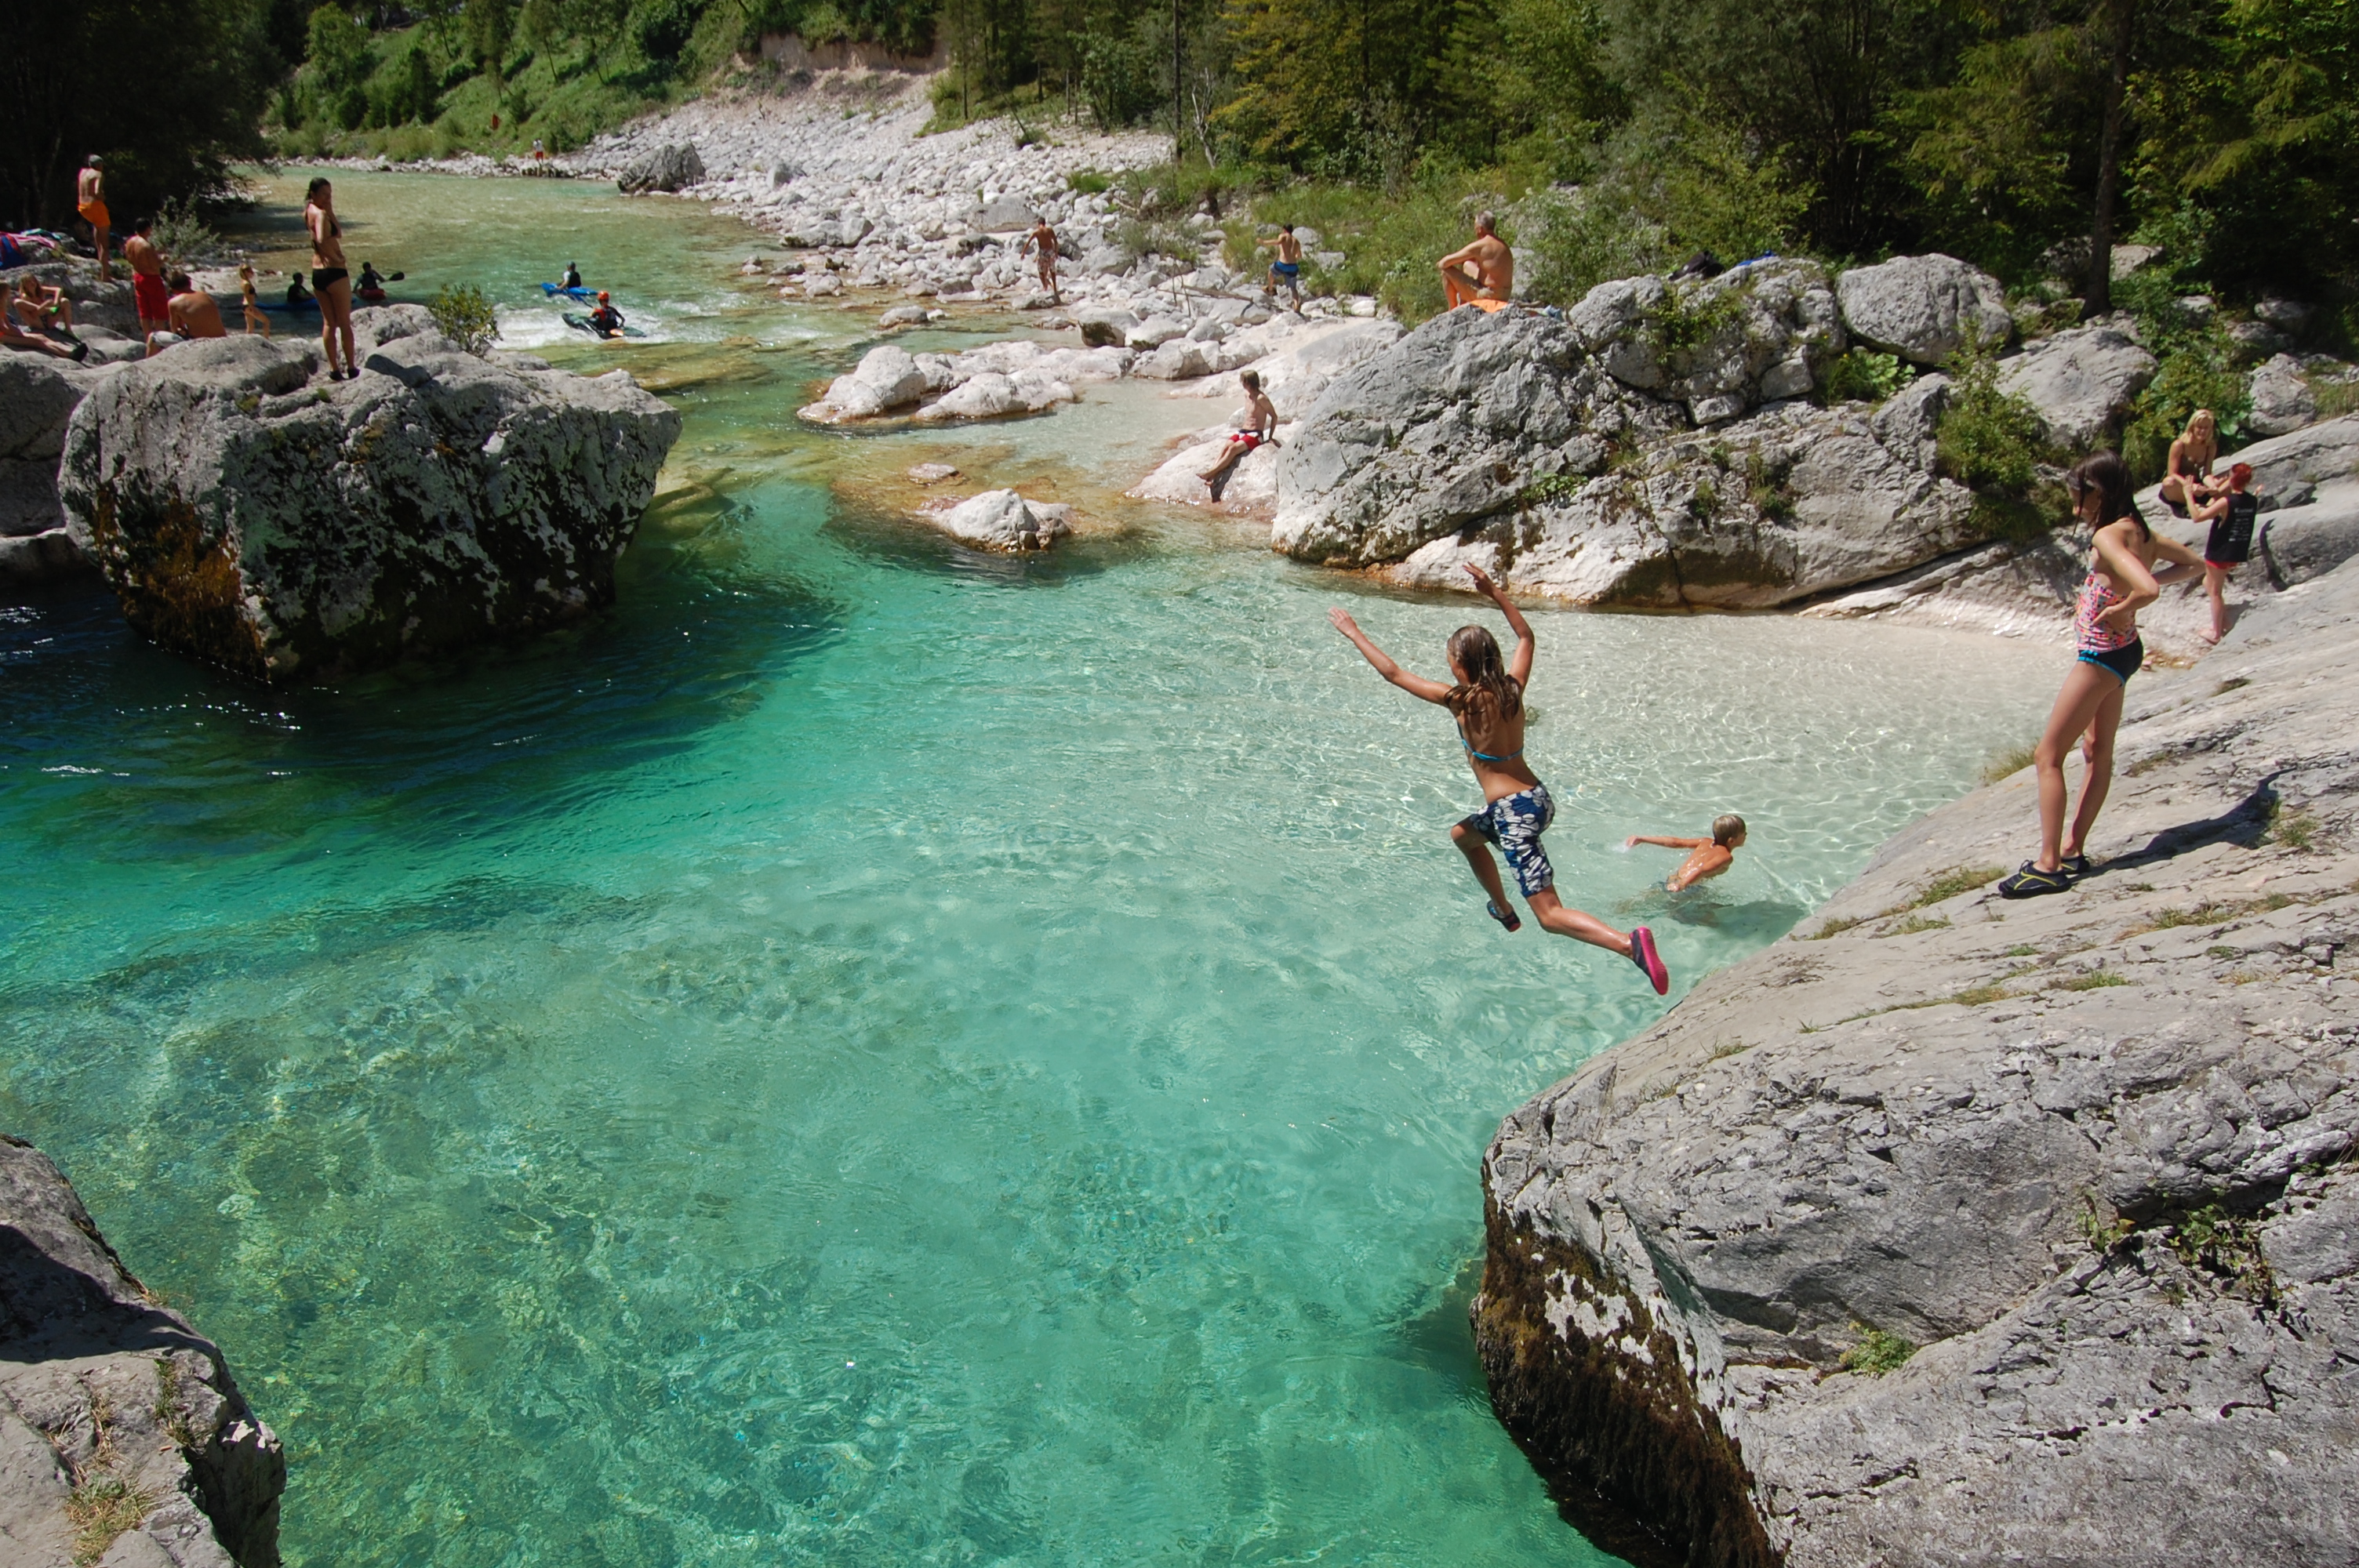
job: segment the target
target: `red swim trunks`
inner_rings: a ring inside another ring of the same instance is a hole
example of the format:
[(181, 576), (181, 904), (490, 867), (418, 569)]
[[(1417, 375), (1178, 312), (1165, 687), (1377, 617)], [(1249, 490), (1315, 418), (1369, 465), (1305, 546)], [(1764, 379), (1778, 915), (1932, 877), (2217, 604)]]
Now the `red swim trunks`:
[(169, 319), (169, 295), (162, 277), (140, 272), (134, 276), (136, 314), (142, 321)]
[(1248, 451), (1255, 449), (1261, 444), (1262, 438), (1256, 431), (1239, 431), (1231, 433), (1228, 438), (1230, 442), (1243, 444)]

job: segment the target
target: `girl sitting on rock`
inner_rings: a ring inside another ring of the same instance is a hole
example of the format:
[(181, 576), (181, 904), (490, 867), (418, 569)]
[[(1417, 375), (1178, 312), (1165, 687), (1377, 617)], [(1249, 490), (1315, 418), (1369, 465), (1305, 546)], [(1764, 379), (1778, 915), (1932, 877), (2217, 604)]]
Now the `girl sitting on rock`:
[[(2130, 474), (2119, 455), (2107, 451), (2085, 459), (2065, 477), (2078, 515), (2094, 529), (2090, 569), (2080, 592), (2075, 622), (2077, 653), (2034, 754), (2042, 833), (2039, 854), (1997, 885), (2001, 896), (2017, 898), (2065, 892), (2091, 869), (2085, 851), (2089, 833), (2109, 791), (2115, 739), (2128, 680), (2141, 666), (2145, 652), (2136, 623), (2137, 611), (2158, 598), (2159, 585), (2197, 575), (2202, 563), (2189, 548), (2147, 529), (2132, 499)], [(2076, 739), (2084, 737), (2085, 773), (2080, 803), (2065, 838), (2063, 760)], [(2158, 556), (2173, 563), (2158, 573), (2152, 568)]]
[(1511, 934), (1521, 927), (1488, 846), (1500, 846), (1535, 916), (1544, 928), (1630, 958), (1646, 975), (1658, 995), (1668, 992), (1669, 978), (1647, 926), (1623, 935), (1585, 913), (1565, 908), (1553, 886), (1554, 873), (1539, 838), (1553, 818), (1553, 802), (1547, 789), (1523, 760), (1525, 721), (1523, 693), (1536, 648), (1533, 634), (1524, 617), (1482, 570), (1469, 564), (1465, 568), (1477, 589), (1498, 606), (1519, 640), (1512, 656), (1504, 660), (1492, 633), (1478, 624), (1462, 627), (1447, 640), (1446, 657), (1456, 684), (1445, 685), (1405, 671), (1369, 639), (1341, 607), (1330, 609), (1330, 619), (1387, 682), (1451, 712), (1486, 805), (1451, 827), (1451, 837), (1488, 896), (1487, 914)]

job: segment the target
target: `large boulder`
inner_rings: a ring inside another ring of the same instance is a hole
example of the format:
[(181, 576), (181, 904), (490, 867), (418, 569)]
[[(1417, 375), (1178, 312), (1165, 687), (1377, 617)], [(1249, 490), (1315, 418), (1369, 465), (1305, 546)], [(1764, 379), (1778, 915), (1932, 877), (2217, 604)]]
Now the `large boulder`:
[(1834, 284), (1843, 321), (1853, 337), (1922, 365), (1939, 365), (1969, 345), (1998, 346), (2005, 343), (2013, 324), (2002, 287), (1995, 277), (1945, 254), (1902, 257), (1842, 273)]
[(135, 627), (162, 644), (267, 681), (311, 677), (536, 631), (579, 618), (613, 600), (614, 560), (632, 537), (681, 420), (620, 371), (585, 380), (524, 358), (488, 360), (461, 351), (415, 306), (359, 312), (363, 369), (351, 382), (325, 381), (310, 348), (245, 336), (188, 344), (107, 376), (73, 413), (60, 470), (60, 491), (76, 535), (97, 560)]
[[(56, 1165), (24, 1141), (0, 1133), (0, 1559), (15, 1568), (64, 1568), (100, 1561), (109, 1568), (167, 1564), (180, 1568), (277, 1568), (279, 1512), (287, 1469), (280, 1441), (246, 1404), (217, 1346), (129, 1274)], [(145, 1498), (136, 1519), (89, 1507), (92, 1498)]]
[(2359, 732), (2359, 566), (2256, 610), (2193, 677), (2133, 682), (2113, 793), (2089, 847), (2098, 872), (2062, 895), (2002, 904), (1985, 881), (2032, 848), (2038, 815), (2027, 770), (1902, 832), (1797, 935), (1705, 979), (1656, 1027), (1595, 1059), (1506, 1119), (1484, 1162), (1488, 1257), (1473, 1315), (1495, 1407), (1582, 1524), (1646, 1562), (1822, 1568), (1978, 1563), (2081, 1568), (2165, 1563), (2348, 1563), (2359, 1560), (2350, 1482), (2359, 1392), (2359, 993), (2344, 975), (2359, 928), (2352, 737)]
[[(1207, 507), (1216, 504), (1201, 475), (1223, 456), (1232, 433), (1244, 425), (1246, 412), (1241, 408), (1231, 423), (1199, 431), (1152, 472), (1126, 492), (1131, 498)], [(1241, 459), (1233, 470), (1218, 504), (1231, 514), (1265, 516), (1276, 499), (1277, 457), (1299, 427), (1284, 424), (1277, 428), (1278, 445), (1262, 444)]]
[(697, 150), (691, 143), (662, 145), (645, 152), (627, 165), (617, 177), (617, 187), (625, 193), (675, 192), (705, 179), (707, 171)]
[(1071, 385), (1036, 370), (1022, 370), (1012, 375), (987, 370), (968, 377), (940, 397), (920, 407), (912, 417), (922, 424), (990, 418), (1039, 412), (1075, 397)]
[(1567, 320), (1582, 346), (1605, 372), (1627, 387), (1683, 404), (1691, 422), (1705, 426), (1735, 417), (1761, 403), (1797, 397), (1811, 391), (1820, 367), (1844, 350), (1847, 341), (1824, 270), (1813, 262), (1773, 258), (1731, 268), (1713, 277), (1668, 280), (1651, 276), (1602, 283), (1568, 312)]
[(71, 535), (57, 486), (58, 469), (71, 414), (107, 372), (44, 355), (0, 351), (0, 588), (17, 589), (88, 572), (91, 563)]
[(2103, 443), (2116, 434), (2120, 421), (2158, 371), (2157, 360), (2121, 330), (2109, 326), (2093, 325), (2069, 330), (2033, 342), (2001, 365), (1997, 381), (2001, 391), (2025, 398), (2038, 411), (2049, 439), (2063, 450), (2077, 451)]
[(853, 371), (833, 380), (821, 399), (799, 410), (801, 417), (818, 422), (833, 423), (873, 417), (911, 406), (933, 389), (915, 355), (888, 345), (870, 350)]
[(951, 505), (928, 505), (919, 514), (960, 542), (979, 548), (1017, 553), (1049, 549), (1056, 539), (1070, 535), (1069, 508), (1042, 506), (1026, 502), (1017, 492), (1011, 489), (987, 492)]
[(2277, 437), (2300, 429), (2318, 417), (2317, 398), (2301, 373), (2300, 363), (2290, 355), (2281, 353), (2275, 355), (2255, 370), (2250, 379), (2250, 428), (2260, 437)]

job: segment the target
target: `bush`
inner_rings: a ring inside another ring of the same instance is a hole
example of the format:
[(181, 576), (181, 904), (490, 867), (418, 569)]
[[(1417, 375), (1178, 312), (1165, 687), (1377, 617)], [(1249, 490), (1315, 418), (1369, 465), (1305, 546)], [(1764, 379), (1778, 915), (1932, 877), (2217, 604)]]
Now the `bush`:
[(487, 352), (498, 335), (495, 308), (487, 297), (473, 285), (445, 285), (427, 306), (440, 330), (468, 351), (480, 356)]
[(1914, 369), (1905, 364), (1897, 354), (1879, 353), (1862, 348), (1854, 348), (1829, 366), (1821, 389), (1823, 401), (1830, 405), (1848, 401), (1884, 402), (1914, 379)]
[(1997, 385), (1998, 367), (1995, 356), (1985, 349), (1963, 351), (1951, 362), (1952, 386), (1936, 429), (1938, 464), (1942, 473), (1973, 490), (2020, 501), (2028, 495), (2046, 449), (2043, 426), (2036, 410), (2025, 398), (2002, 392)]

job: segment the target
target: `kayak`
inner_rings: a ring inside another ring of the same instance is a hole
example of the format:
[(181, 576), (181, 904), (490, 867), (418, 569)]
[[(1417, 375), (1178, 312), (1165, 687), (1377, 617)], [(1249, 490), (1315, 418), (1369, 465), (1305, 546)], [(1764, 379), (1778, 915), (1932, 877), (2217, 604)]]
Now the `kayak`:
[(553, 297), (560, 296), (583, 300), (594, 299), (597, 292), (585, 287), (565, 287), (553, 283), (543, 282), (540, 286), (547, 297)]
[[(574, 313), (564, 313), (561, 318), (569, 327), (584, 332), (602, 341), (611, 341), (614, 340), (598, 332), (587, 317)], [(622, 328), (621, 336), (627, 338), (641, 338), (646, 335), (638, 329), (626, 324)]]
[(380, 288), (364, 288), (357, 291), (356, 297), (361, 302), (373, 304), (384, 302), (387, 297), (385, 289)]

